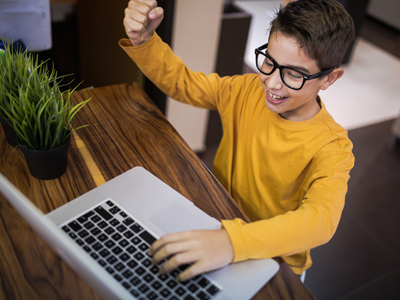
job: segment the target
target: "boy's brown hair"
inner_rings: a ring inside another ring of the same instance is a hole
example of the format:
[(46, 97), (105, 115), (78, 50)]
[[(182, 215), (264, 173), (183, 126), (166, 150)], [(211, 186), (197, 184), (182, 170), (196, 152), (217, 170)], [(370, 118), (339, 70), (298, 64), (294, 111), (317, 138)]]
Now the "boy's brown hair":
[(323, 70), (333, 67), (339, 67), (348, 47), (355, 37), (355, 32), (353, 20), (346, 10), (339, 2), (332, 0), (298, 0), (289, 3), (285, 6), (281, 7), (277, 14), (276, 18), (271, 22), (270, 36), (274, 33), (279, 32), (287, 36), (295, 38), (303, 49), (308, 57), (315, 60), (319, 68)]

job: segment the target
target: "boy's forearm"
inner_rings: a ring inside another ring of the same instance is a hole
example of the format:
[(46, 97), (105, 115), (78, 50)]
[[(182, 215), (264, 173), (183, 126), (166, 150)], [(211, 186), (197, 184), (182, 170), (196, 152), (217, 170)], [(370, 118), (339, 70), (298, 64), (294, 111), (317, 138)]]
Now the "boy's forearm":
[[(234, 262), (244, 261), (250, 259), (257, 259), (278, 257), (283, 257), (292, 263), (288, 264), (295, 268), (308, 268), (303, 261), (300, 264), (297, 257), (291, 257), (300, 255), (305, 259), (309, 250), (328, 242), (336, 231), (344, 205), (344, 201), (346, 190), (347, 175), (343, 173), (336, 178), (328, 179), (335, 181), (340, 181), (342, 188), (335, 190), (337, 186), (335, 184), (331, 191), (324, 190), (321, 186), (330, 185), (330, 182), (321, 182), (316, 184), (313, 189), (303, 202), (299, 209), (295, 211), (290, 211), (282, 215), (275, 216), (270, 219), (247, 223), (239, 219), (223, 221), (223, 226), (227, 231), (233, 245), (235, 255)], [(321, 192), (314, 193), (317, 189)]]
[(204, 108), (215, 109), (215, 95), (218, 94), (218, 76), (214, 74), (210, 76), (189, 70), (182, 60), (174, 54), (168, 45), (164, 43), (155, 32), (152, 37), (143, 44), (137, 47), (133, 47), (128, 39), (122, 39), (118, 42), (123, 49), (137, 65), (146, 77), (151, 81), (164, 93), (174, 99), (181, 102)]

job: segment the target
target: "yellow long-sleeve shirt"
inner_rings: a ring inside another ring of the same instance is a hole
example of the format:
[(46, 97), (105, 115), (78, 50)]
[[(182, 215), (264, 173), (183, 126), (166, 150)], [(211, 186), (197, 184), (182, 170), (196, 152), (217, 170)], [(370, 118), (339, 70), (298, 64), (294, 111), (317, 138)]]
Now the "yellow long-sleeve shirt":
[(155, 33), (147, 42), (138, 47), (133, 47), (128, 39), (120, 39), (120, 45), (135, 62), (145, 75), (166, 94), (179, 101), (203, 108), (217, 109), (221, 117), (223, 128), (223, 136), (214, 162), (213, 173), (253, 222), (247, 223), (239, 219), (222, 221), (223, 226), (227, 231), (234, 249), (234, 262), (252, 259), (282, 257), (297, 274), (311, 266), (310, 249), (328, 242), (336, 230), (343, 209), (349, 173), (354, 164), (351, 142), (348, 138), (347, 131), (335, 122), (318, 97), (322, 109), (310, 120), (299, 122), (289, 121), (270, 111), (265, 104), (265, 94), (258, 75), (252, 74), (222, 78), (215, 74), (207, 75), (189, 70), (186, 66)]

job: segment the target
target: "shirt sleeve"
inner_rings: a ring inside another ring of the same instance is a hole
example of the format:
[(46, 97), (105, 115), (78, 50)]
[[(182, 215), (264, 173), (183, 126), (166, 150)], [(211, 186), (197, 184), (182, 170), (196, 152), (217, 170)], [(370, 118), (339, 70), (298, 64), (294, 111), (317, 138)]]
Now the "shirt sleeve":
[(331, 153), (314, 161), (308, 171), (309, 175), (308, 183), (304, 188), (305, 195), (299, 208), (271, 218), (250, 223), (245, 222), (239, 219), (222, 221), (222, 227), (226, 229), (231, 240), (234, 250), (234, 263), (250, 259), (257, 259), (277, 257), (285, 257), (303, 252), (328, 242), (332, 237), (336, 230), (343, 210), (349, 173), (355, 161), (352, 153), (339, 151), (338, 153)]
[(215, 73), (207, 75), (201, 72), (191, 71), (178, 56), (175, 55), (168, 45), (161, 40), (161, 38), (155, 32), (151, 38), (140, 46), (133, 47), (128, 39), (120, 39), (119, 44), (123, 49), (137, 65), (146, 77), (150, 80), (163, 92), (175, 100), (198, 107), (212, 109), (216, 109), (221, 101), (221, 95), (229, 95), (230, 77), (221, 78)]

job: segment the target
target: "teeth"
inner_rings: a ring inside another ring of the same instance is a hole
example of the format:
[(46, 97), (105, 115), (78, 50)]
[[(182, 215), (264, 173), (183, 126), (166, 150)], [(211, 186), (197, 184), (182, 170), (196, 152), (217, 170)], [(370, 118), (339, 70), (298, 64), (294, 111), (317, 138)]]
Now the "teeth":
[(275, 95), (269, 92), (270, 97), (272, 97), (272, 98), (277, 100), (282, 99), (282, 97)]

